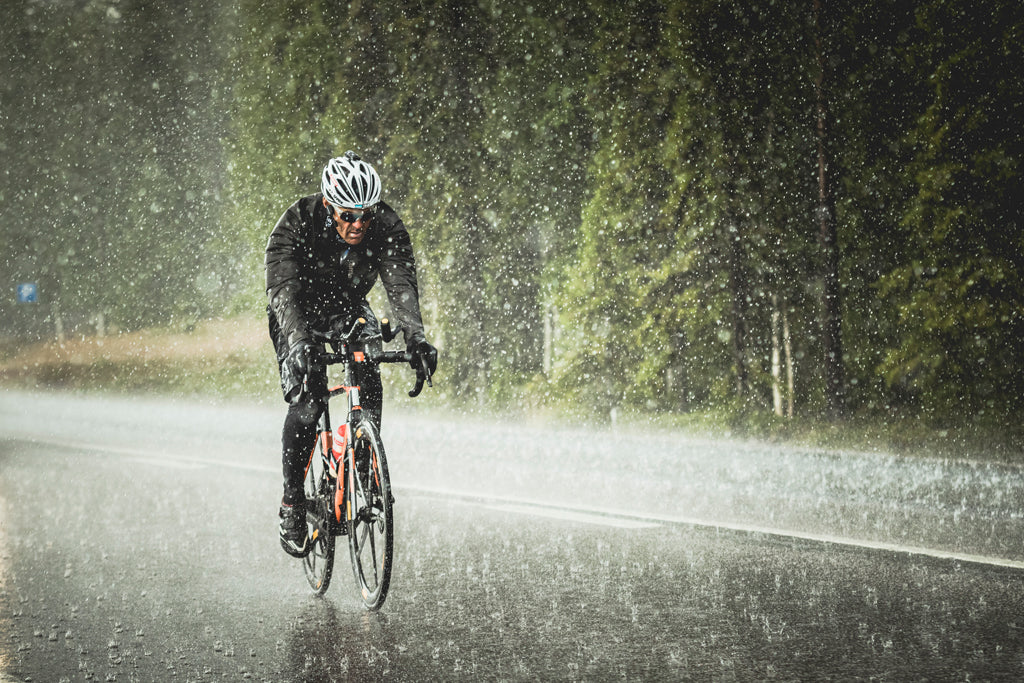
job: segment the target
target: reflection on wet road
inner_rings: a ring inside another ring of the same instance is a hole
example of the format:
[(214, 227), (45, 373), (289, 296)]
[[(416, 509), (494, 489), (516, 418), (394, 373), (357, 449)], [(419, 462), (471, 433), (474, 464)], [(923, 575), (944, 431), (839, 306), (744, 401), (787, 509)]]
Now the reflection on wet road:
[(62, 448), (26, 439), (0, 438), (0, 680), (252, 680), (279, 681), (382, 680), (804, 680), (873, 678), (879, 680), (1017, 680), (1024, 677), (1024, 572), (1017, 569), (659, 520), (602, 515), (596, 506), (537, 507), (486, 496), (442, 496), (411, 485), (399, 489), (396, 511), (396, 562), (391, 594), (382, 614), (367, 614), (356, 600), (345, 552), (339, 553), (336, 578), (324, 600), (310, 596), (300, 566), (280, 551), (275, 535), (278, 486), (272, 446), (257, 453), (206, 451), (198, 442), (186, 457), (162, 458), (125, 443), (120, 449)]

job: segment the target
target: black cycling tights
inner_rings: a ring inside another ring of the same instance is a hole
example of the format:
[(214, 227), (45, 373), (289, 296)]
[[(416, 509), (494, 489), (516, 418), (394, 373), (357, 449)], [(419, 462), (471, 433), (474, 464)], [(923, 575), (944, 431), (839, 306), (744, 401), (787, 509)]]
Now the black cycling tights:
[[(307, 463), (316, 439), (319, 418), (322, 412), (324, 399), (318, 398), (290, 404), (285, 419), (282, 434), (282, 463), (284, 478), (283, 504), (296, 505), (304, 500), (303, 483)], [(362, 407), (375, 427), (380, 432), (383, 395), (379, 369), (376, 365), (362, 365), (362, 377), (356, 378), (359, 385)], [(345, 416), (339, 415), (332, 418), (336, 426)], [(346, 405), (340, 401), (339, 406)]]

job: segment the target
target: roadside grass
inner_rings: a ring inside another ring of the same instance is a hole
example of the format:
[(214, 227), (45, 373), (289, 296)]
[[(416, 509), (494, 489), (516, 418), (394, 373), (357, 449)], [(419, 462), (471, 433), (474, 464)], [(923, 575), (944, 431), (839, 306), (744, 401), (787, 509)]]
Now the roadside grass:
[[(98, 338), (89, 337), (30, 344), (20, 344), (0, 338), (0, 388), (46, 391), (59, 390), (128, 394), (190, 396), (283, 406), (274, 351), (266, 329), (266, 321), (260, 319), (233, 318), (204, 321), (188, 329), (148, 329)], [(415, 401), (405, 396), (414, 379), (410, 370), (388, 366), (382, 372), (388, 406), (402, 405), (404, 410), (421, 410), (427, 407), (422, 399)]]
[(739, 414), (723, 410), (693, 412), (684, 414), (668, 413), (640, 415), (636, 413), (621, 415), (618, 420), (624, 425), (645, 425), (656, 428), (714, 437), (835, 451), (871, 452), (916, 457), (930, 457), (995, 462), (1024, 463), (1024, 432), (1015, 425), (964, 418), (936, 424), (910, 412), (895, 411), (885, 414), (856, 414), (834, 421), (825, 421), (815, 416), (799, 415), (792, 418), (778, 417), (765, 411), (755, 413)]
[(259, 401), (271, 389), (276, 390), (276, 378), (266, 371), (256, 359), (247, 354), (230, 354), (219, 359), (197, 358), (188, 362), (153, 360), (139, 361), (102, 359), (90, 364), (59, 362), (37, 366), (26, 372), (5, 372), (3, 378), (6, 385), (31, 389), (67, 389), (108, 392), (198, 395), (210, 394), (226, 398), (236, 396)]
[[(1008, 462), (1024, 462), (1024, 431), (1018, 426), (964, 419), (937, 425), (913, 414), (855, 415), (840, 421), (826, 422), (809, 415), (783, 419), (760, 410), (743, 413), (726, 410), (695, 411), (687, 414), (625, 410), (597, 415), (548, 395), (538, 405), (525, 396), (506, 395), (504, 405), (492, 397), (459, 396), (444, 386), (443, 365), (430, 401), (405, 397), (412, 378), (407, 370), (388, 368), (383, 372), (387, 405), (395, 409), (434, 412), (440, 410), (465, 416), (564, 423), (627, 431), (672, 430), (699, 437), (745, 440), (799, 447)], [(282, 405), (273, 349), (262, 320), (234, 318), (205, 321), (188, 330), (151, 329), (99, 338), (83, 338), (26, 345), (0, 339), (0, 387), (40, 390), (70, 390), (115, 393), (190, 396)]]
[(9, 387), (44, 390), (59, 389), (90, 391), (235, 397), (260, 402), (277, 392), (278, 380), (273, 350), (263, 324), (245, 319), (205, 321), (191, 330), (151, 329), (99, 338), (79, 338), (28, 345), (0, 344), (0, 383)]

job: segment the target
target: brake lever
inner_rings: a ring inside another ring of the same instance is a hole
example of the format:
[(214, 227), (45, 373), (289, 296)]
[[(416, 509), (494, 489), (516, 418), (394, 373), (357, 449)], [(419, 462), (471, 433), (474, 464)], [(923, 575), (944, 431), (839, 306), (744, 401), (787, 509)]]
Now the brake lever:
[(427, 385), (432, 388), (433, 387), (432, 380), (432, 374), (427, 363), (425, 359), (421, 357), (420, 359), (421, 367), (425, 376)]
[[(294, 397), (294, 403), (299, 403), (303, 397), (308, 395), (309, 372), (304, 372), (302, 379), (301, 386), (298, 393)], [(304, 354), (306, 360), (307, 368), (311, 365), (313, 357), (312, 347), (305, 347)]]
[(417, 397), (421, 392), (425, 381), (429, 387), (433, 387), (431, 374), (425, 359), (420, 356), (419, 360), (421, 367), (423, 376), (422, 378), (418, 372), (414, 389), (408, 392), (410, 397)]
[(414, 388), (408, 392), (409, 397), (417, 397), (421, 392), (424, 384), (424, 380), (417, 378)]
[[(287, 403), (292, 404), (301, 402), (303, 397), (309, 395), (310, 372), (304, 372), (298, 392), (292, 392), (286, 397)], [(304, 354), (306, 359), (307, 367), (309, 367), (313, 364), (314, 358), (318, 355), (313, 347), (307, 347)], [(360, 319), (355, 325), (365, 324), (365, 320)], [(321, 347), (320, 354), (322, 360), (324, 350)]]

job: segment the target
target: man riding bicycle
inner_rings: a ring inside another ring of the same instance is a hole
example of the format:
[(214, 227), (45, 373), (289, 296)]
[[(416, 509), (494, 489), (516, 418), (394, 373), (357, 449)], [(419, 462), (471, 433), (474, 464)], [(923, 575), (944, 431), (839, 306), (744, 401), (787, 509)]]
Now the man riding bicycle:
[[(420, 310), (414, 254), (409, 234), (394, 209), (380, 200), (381, 182), (376, 170), (352, 151), (329, 161), (322, 173), (321, 192), (297, 200), (278, 221), (268, 241), (265, 260), (269, 331), (275, 347), (284, 398), (289, 404), (282, 433), (282, 460), (285, 488), (280, 509), (280, 541), (287, 554), (302, 558), (308, 545), (303, 484), (305, 467), (316, 438), (317, 422), (327, 400), (326, 367), (321, 361), (324, 345), (315, 341), (313, 331), (347, 330), (359, 316), (367, 321), (358, 340), (364, 345), (380, 345), (380, 326), (365, 298), (378, 279), (383, 283), (397, 326), (403, 330), (406, 344), (419, 377), (436, 370), (437, 350), (426, 341)], [(359, 380), (363, 408), (379, 431), (383, 398), (379, 367), (372, 363), (361, 363)]]

